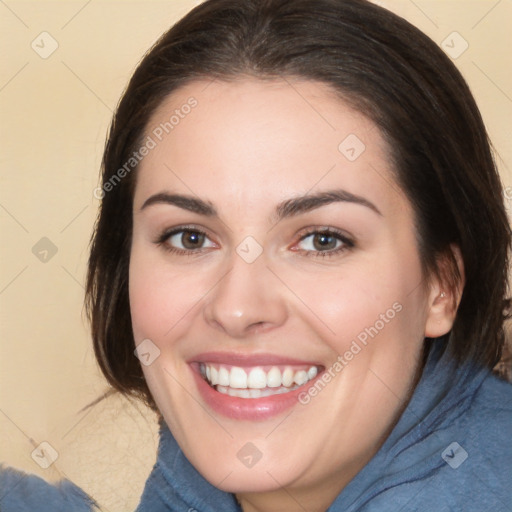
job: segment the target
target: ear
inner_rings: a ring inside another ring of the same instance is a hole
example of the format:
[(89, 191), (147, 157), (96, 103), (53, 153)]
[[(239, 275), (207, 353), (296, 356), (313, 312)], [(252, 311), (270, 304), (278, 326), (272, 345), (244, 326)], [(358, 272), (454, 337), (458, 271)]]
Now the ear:
[[(443, 254), (438, 262), (439, 276), (432, 276), (430, 280), (430, 284), (428, 293), (427, 316), (425, 328), (425, 337), (434, 338), (447, 334), (452, 328), (460, 302), (465, 282), (464, 264), (460, 250), (457, 245), (452, 244), (450, 247), (451, 254)], [(456, 269), (460, 277), (457, 283), (453, 281), (456, 274)], [(457, 269), (453, 268), (456, 263)]]

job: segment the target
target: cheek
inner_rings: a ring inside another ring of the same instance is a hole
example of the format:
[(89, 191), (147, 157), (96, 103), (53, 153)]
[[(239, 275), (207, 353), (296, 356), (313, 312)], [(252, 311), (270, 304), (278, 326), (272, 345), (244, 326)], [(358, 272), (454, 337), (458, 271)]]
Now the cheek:
[(344, 269), (338, 276), (335, 272), (328, 276), (306, 275), (297, 276), (295, 290), (298, 297), (303, 298), (304, 305), (311, 305), (311, 309), (328, 330), (337, 335), (351, 335), (356, 334), (352, 330), (358, 326), (363, 327), (372, 319), (388, 309), (398, 298), (399, 293), (396, 284), (386, 279), (379, 280), (368, 272)]
[(195, 267), (193, 271), (185, 265), (170, 264), (166, 252), (156, 251), (141, 240), (135, 239), (132, 248), (129, 273), (129, 294), (132, 325), (136, 344), (148, 337), (164, 352), (176, 349), (179, 341), (191, 336), (191, 327), (196, 324), (206, 298), (215, 287), (219, 279), (219, 270), (206, 265)]
[[(168, 313), (166, 310), (168, 302), (163, 300), (163, 291), (160, 284), (156, 282), (150, 268), (144, 264), (143, 259), (137, 257), (132, 253), (129, 276), (129, 288), (130, 308), (135, 339), (136, 343), (145, 338), (149, 338), (153, 340), (158, 337), (156, 334), (163, 331)], [(166, 321), (172, 321), (171, 318)]]
[(289, 274), (286, 282), (293, 285), (293, 291), (304, 305), (298, 304), (297, 311), (302, 310), (316, 326), (317, 332), (322, 334), (322, 338), (338, 355), (350, 349), (354, 340), (363, 348), (369, 346), (374, 339), (386, 339), (389, 348), (408, 343), (411, 338), (415, 339), (423, 334), (423, 318), (424, 299), (419, 285), (422, 281), (421, 267), (417, 257), (399, 259), (398, 255), (390, 253), (372, 261), (358, 261), (357, 264), (344, 266), (342, 270), (329, 272), (324, 275), (303, 273)]
[(180, 322), (197, 304), (200, 297), (200, 292), (191, 280), (185, 279), (182, 272), (167, 268), (152, 255), (152, 251), (140, 248), (135, 241), (131, 254), (129, 276), (129, 288), (130, 308), (135, 339), (136, 342), (149, 337), (156, 345), (161, 345), (164, 338), (169, 339), (169, 334)]

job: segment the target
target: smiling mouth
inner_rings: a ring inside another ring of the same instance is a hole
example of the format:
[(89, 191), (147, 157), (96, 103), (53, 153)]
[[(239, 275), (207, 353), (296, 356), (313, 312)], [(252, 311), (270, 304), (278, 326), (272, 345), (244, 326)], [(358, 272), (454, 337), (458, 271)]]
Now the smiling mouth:
[(312, 365), (299, 367), (293, 366), (256, 366), (251, 368), (209, 363), (200, 363), (199, 368), (200, 374), (209, 385), (218, 392), (229, 396), (248, 399), (255, 399), (288, 393), (304, 385), (318, 375), (322, 368)]

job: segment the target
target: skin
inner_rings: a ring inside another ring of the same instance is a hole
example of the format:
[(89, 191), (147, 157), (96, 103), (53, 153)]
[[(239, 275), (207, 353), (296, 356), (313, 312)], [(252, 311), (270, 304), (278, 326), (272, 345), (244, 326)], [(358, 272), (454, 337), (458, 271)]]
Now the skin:
[[(377, 127), (334, 95), (328, 87), (316, 82), (283, 80), (264, 81), (246, 78), (228, 82), (192, 82), (165, 99), (148, 125), (147, 135), (193, 95), (199, 103), (144, 159), (139, 167), (134, 197), (134, 226), (130, 267), (130, 304), (136, 344), (148, 338), (161, 350), (160, 356), (143, 370), (158, 407), (187, 458), (211, 484), (237, 495), (244, 511), (324, 511), (381, 446), (404, 409), (420, 376), (424, 336), (437, 337), (451, 330), (455, 312), (448, 288), (436, 279), (426, 280), (422, 274), (411, 205), (393, 178), (387, 147)], [(201, 399), (187, 362), (200, 352), (219, 351), (248, 354), (267, 353), (318, 362), (327, 369), (350, 348), (351, 342), (397, 302), (402, 308), (307, 406), (298, 404), (284, 413), (265, 421), (245, 421), (228, 418), (213, 411)], [(379, 211), (351, 202), (335, 202), (276, 221), (275, 208), (285, 200), (340, 188), (369, 200)], [(207, 233), (205, 245), (186, 254), (171, 253), (168, 247), (179, 246), (181, 234), (161, 244), (155, 243), (167, 229), (183, 226), (199, 228)], [(149, 197), (162, 192), (187, 195), (211, 203), (219, 216), (206, 216), (169, 204), (157, 203), (141, 208)], [(353, 240), (353, 247), (334, 241), (342, 251), (320, 249), (306, 233), (333, 228)], [(367, 147), (355, 161), (349, 161), (337, 148), (350, 133), (356, 135)], [(249, 235), (263, 247), (263, 253), (250, 265), (236, 253), (236, 247)], [(236, 454), (247, 442), (255, 444), (263, 456), (251, 469), (243, 466)]]

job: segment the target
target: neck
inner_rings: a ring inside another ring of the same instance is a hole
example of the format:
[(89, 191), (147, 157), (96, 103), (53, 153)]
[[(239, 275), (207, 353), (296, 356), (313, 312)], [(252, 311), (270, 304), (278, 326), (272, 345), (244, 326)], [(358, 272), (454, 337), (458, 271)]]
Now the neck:
[(301, 492), (289, 490), (284, 487), (278, 490), (266, 493), (249, 493), (237, 495), (237, 500), (243, 511), (244, 512), (303, 512), (306, 510), (309, 512), (325, 512), (336, 496), (337, 492), (331, 494), (335, 494), (329, 498), (325, 495), (322, 496), (322, 501), (320, 504), (315, 493), (314, 497), (305, 495)]
[(281, 487), (273, 491), (263, 492), (240, 493), (236, 494), (237, 501), (244, 512), (305, 512), (325, 512), (345, 487), (376, 453), (385, 439), (382, 439), (359, 459), (351, 463), (350, 467), (344, 467), (342, 471), (338, 471), (320, 482), (305, 486), (297, 486)]

